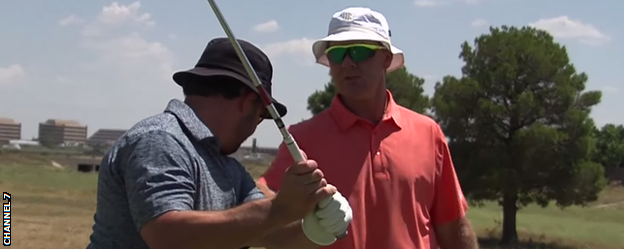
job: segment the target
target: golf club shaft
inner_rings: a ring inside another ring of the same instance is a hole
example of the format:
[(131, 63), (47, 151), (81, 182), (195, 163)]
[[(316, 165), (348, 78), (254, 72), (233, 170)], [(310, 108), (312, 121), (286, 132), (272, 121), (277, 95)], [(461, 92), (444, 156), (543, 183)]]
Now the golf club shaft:
[[(226, 21), (223, 15), (216, 4), (215, 0), (207, 0), (226, 34), (233, 46), (238, 56), (252, 80), (262, 100), (283, 136), (283, 140), (295, 162), (301, 162), (305, 160), (296, 142), (285, 126), (274, 105), (273, 104), (271, 99), (262, 85), (256, 73), (248, 59)], [(347, 235), (347, 230), (336, 238), (340, 239)], [(330, 196), (329, 199), (323, 201), (331, 201)]]

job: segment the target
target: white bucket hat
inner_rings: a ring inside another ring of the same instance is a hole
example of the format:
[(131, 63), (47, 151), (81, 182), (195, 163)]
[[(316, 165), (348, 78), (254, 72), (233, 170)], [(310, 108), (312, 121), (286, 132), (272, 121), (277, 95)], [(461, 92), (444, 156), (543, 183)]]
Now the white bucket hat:
[(369, 8), (359, 7), (349, 7), (334, 14), (329, 24), (328, 36), (322, 39), (316, 41), (313, 45), (313, 52), (317, 63), (321, 64), (325, 66), (329, 66), (329, 62), (325, 53), (330, 41), (340, 41), (361, 40), (381, 42), (393, 55), (393, 59), (390, 66), (388, 67), (387, 72), (393, 71), (404, 65), (404, 56), (402, 51), (391, 44), (391, 33), (386, 19), (381, 13), (374, 11)]

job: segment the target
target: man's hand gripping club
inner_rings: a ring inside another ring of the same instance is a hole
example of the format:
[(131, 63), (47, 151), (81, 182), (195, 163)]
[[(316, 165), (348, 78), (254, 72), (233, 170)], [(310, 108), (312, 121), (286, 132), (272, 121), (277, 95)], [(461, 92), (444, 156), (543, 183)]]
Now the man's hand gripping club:
[(302, 228), (305, 235), (314, 243), (325, 246), (333, 244), (339, 236), (345, 234), (352, 219), (352, 211), (346, 198), (341, 195), (337, 190), (332, 199), (324, 199), (319, 203), (317, 208), (314, 213), (309, 214), (302, 220)]
[[(306, 160), (289, 167), (286, 171), (282, 180), (282, 186), (275, 198), (275, 204), (279, 207), (284, 207), (280, 216), (288, 220), (296, 219), (300, 217), (305, 217), (302, 221), (302, 228), (304, 233), (309, 240), (319, 245), (328, 245), (332, 244), (336, 241), (336, 237), (344, 233), (347, 229), (352, 219), (352, 211), (346, 199), (339, 193), (335, 187), (327, 183), (322, 172), (315, 161), (311, 160)], [(306, 159), (305, 153), (302, 153)]]

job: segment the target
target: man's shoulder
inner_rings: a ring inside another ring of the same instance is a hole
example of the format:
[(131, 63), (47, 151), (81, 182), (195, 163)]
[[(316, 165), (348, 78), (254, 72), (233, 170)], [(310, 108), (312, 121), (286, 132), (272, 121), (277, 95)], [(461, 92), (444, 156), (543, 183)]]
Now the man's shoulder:
[(182, 144), (188, 140), (178, 123), (176, 117), (167, 113), (161, 113), (146, 118), (140, 121), (133, 126), (115, 142), (107, 156), (110, 157), (117, 157), (122, 151), (131, 150), (140, 153), (141, 150), (166, 151), (185, 150)]
[(440, 126), (435, 119), (430, 116), (416, 112), (410, 109), (406, 108), (402, 106), (399, 106), (399, 110), (401, 117), (402, 123), (411, 129), (415, 130), (419, 134), (429, 134), (435, 136), (440, 135), (442, 130)]
[(400, 113), (402, 119), (403, 118), (407, 121), (412, 121), (428, 123), (432, 122), (435, 123), (435, 120), (431, 117), (427, 115), (423, 114), (407, 108), (403, 106), (398, 105), (397, 109)]
[(326, 129), (331, 125), (335, 124), (328, 110), (324, 110), (308, 119), (302, 121), (288, 126), (288, 130), (294, 135), (305, 134), (315, 130)]
[(147, 134), (169, 134), (174, 136), (178, 136), (183, 135), (183, 133), (177, 119), (174, 115), (167, 113), (160, 113), (146, 118), (138, 122), (127, 131), (124, 137), (130, 138), (141, 137)]

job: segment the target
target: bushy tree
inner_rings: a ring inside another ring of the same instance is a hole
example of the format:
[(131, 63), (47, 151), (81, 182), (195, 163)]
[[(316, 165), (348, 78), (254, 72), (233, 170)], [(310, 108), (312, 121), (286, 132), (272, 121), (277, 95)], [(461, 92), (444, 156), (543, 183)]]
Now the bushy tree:
[(600, 163), (606, 167), (624, 167), (624, 125), (606, 124), (600, 130), (596, 129), (595, 131), (595, 135), (597, 142), (596, 150), (594, 156), (595, 161)]
[(436, 85), (432, 105), (434, 114), (450, 140), (449, 144), (462, 186), (468, 198), (478, 202), (495, 199), (503, 207), (503, 225), (502, 244), (517, 243), (516, 214), (521, 207), (534, 202), (544, 207), (554, 200), (558, 206), (580, 205), (596, 199), (599, 192), (605, 186), (604, 171), (600, 165), (591, 161), (590, 154), (596, 143), (591, 135), (595, 125), (589, 117), (591, 108), (601, 101), (601, 92), (584, 90), (588, 75), (577, 72), (569, 60), (566, 48), (554, 42), (550, 33), (529, 27), (520, 28), (503, 26), (490, 28), (490, 33), (477, 37), (472, 47), (468, 42), (462, 43), (460, 57), (464, 62), (461, 79), (449, 75)]

